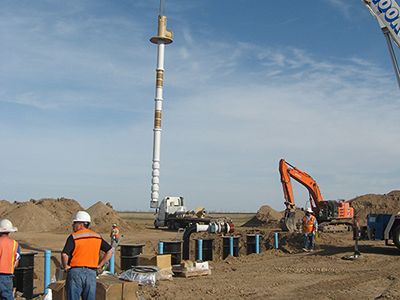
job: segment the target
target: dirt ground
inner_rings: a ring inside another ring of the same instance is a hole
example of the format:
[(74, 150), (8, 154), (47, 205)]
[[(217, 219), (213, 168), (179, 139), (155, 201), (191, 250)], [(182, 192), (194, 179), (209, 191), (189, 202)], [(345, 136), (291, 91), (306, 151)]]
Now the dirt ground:
[[(249, 223), (243, 220), (242, 224), (255, 224), (255, 216), (260, 221), (256, 227), (242, 227), (237, 224), (234, 235), (239, 239), (239, 257), (229, 257), (222, 259), (222, 237), (218, 235), (209, 235), (205, 233), (196, 233), (191, 236), (191, 259), (194, 259), (194, 239), (200, 237), (214, 239), (214, 258), (210, 265), (213, 273), (207, 276), (188, 278), (173, 277), (173, 281), (159, 281), (155, 287), (147, 286), (140, 287), (139, 296), (143, 299), (298, 299), (302, 298), (323, 299), (400, 299), (400, 269), (399, 250), (392, 246), (386, 246), (380, 241), (360, 241), (361, 258), (354, 260), (346, 260), (342, 258), (354, 253), (354, 245), (351, 232), (343, 233), (320, 233), (315, 251), (308, 253), (302, 251), (302, 235), (279, 232), (279, 250), (273, 249), (273, 238), (279, 215), (267, 211), (268, 218), (259, 214), (267, 209), (263, 206), (258, 213), (247, 216)], [(21, 243), (23, 252), (36, 251), (34, 272), (35, 274), (34, 293), (39, 294), (43, 292), (43, 272), (44, 266), (43, 251), (49, 248), (52, 252), (51, 272), (55, 275), (56, 267), (60, 265), (60, 253), (70, 230), (71, 215), (60, 223), (60, 218), (49, 220), (54, 228), (53, 232), (46, 224), (46, 214), (42, 213), (43, 219), (34, 222), (42, 222), (33, 227), (31, 219), (15, 222), (21, 229), (12, 236)], [(93, 216), (98, 212), (105, 215), (106, 224), (101, 222), (100, 216), (94, 216), (96, 229), (108, 240), (108, 228), (115, 222), (122, 224), (123, 244), (144, 244), (144, 254), (156, 254), (158, 240), (174, 240), (180, 237), (177, 232), (152, 228), (152, 215), (140, 213), (119, 214), (113, 211), (111, 206), (97, 202), (92, 210)], [(58, 210), (57, 205), (66, 206), (65, 199), (59, 199), (52, 202), (36, 202), (12, 204), (5, 203), (3, 215), (10, 216), (17, 215), (16, 205), (25, 210), (31, 206), (31, 210), (41, 208)], [(246, 236), (257, 232), (262, 236), (261, 253), (246, 255)], [(116, 256), (116, 272), (120, 270), (120, 258), (118, 250)], [(398, 202), (398, 193), (395, 197), (391, 194), (386, 197)], [(370, 195), (357, 201), (372, 201)], [(393, 204), (396, 211), (399, 207)]]

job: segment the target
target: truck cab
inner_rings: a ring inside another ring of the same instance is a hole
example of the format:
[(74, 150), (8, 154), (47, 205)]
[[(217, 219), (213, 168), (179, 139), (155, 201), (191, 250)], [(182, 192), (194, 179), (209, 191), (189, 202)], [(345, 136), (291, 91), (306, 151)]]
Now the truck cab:
[(169, 226), (169, 221), (171, 217), (175, 217), (178, 215), (187, 213), (187, 209), (184, 205), (184, 197), (176, 197), (166, 196), (160, 203), (160, 204), (156, 210), (154, 224), (155, 228)]

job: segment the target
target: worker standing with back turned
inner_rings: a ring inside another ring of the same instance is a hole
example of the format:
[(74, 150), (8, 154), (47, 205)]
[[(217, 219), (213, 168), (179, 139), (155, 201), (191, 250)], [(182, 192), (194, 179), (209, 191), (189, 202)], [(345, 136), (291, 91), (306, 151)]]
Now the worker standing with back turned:
[(305, 247), (302, 249), (307, 252), (315, 250), (314, 249), (314, 244), (315, 236), (317, 232), (318, 228), (318, 223), (315, 216), (314, 215), (312, 208), (308, 207), (306, 211), (305, 215), (303, 218), (303, 230), (305, 238)]
[[(96, 273), (97, 269), (101, 269), (107, 261), (111, 258), (113, 251), (110, 245), (97, 233), (89, 229), (91, 219), (89, 214), (84, 211), (78, 211), (73, 220), (73, 233), (68, 237), (61, 255), (62, 264), (67, 273), (66, 287), (68, 300), (78, 300), (82, 298), (84, 300), (95, 300), (96, 288)], [(104, 256), (100, 259), (100, 250), (104, 252)]]
[(9, 237), (10, 232), (16, 232), (17, 228), (13, 226), (10, 220), (6, 219), (2, 219), (0, 222), (0, 299), (5, 300), (10, 300), (14, 299), (13, 294), (13, 275), (15, 267), (17, 267), (20, 257), (20, 248), (19, 243)]

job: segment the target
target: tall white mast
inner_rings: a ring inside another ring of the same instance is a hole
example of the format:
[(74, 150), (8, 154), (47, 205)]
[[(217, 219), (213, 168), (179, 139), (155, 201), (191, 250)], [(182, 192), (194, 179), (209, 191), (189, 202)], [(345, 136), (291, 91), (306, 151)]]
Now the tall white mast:
[(153, 131), (153, 149), (152, 172), (152, 180), (151, 195), (150, 208), (158, 208), (159, 190), (160, 162), (161, 125), (163, 93), (164, 69), (164, 57), (165, 45), (169, 44), (173, 42), (173, 33), (166, 28), (167, 20), (166, 16), (164, 14), (164, 0), (160, 0), (160, 6), (158, 18), (158, 29), (157, 36), (152, 37), (150, 40), (152, 43), (157, 45), (157, 57), (156, 78), (155, 101), (154, 126)]

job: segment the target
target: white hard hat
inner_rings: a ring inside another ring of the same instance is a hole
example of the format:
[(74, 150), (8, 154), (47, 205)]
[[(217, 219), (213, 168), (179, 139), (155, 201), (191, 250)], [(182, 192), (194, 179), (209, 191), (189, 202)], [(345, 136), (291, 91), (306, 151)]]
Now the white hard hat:
[(311, 207), (308, 207), (306, 211), (306, 212), (313, 213), (313, 211)]
[(16, 232), (18, 229), (15, 227), (13, 225), (10, 220), (6, 219), (1, 219), (0, 222), (0, 233)]
[(91, 222), (91, 218), (89, 214), (85, 211), (78, 211), (75, 216), (73, 220), (73, 222), (85, 222), (89, 223)]

